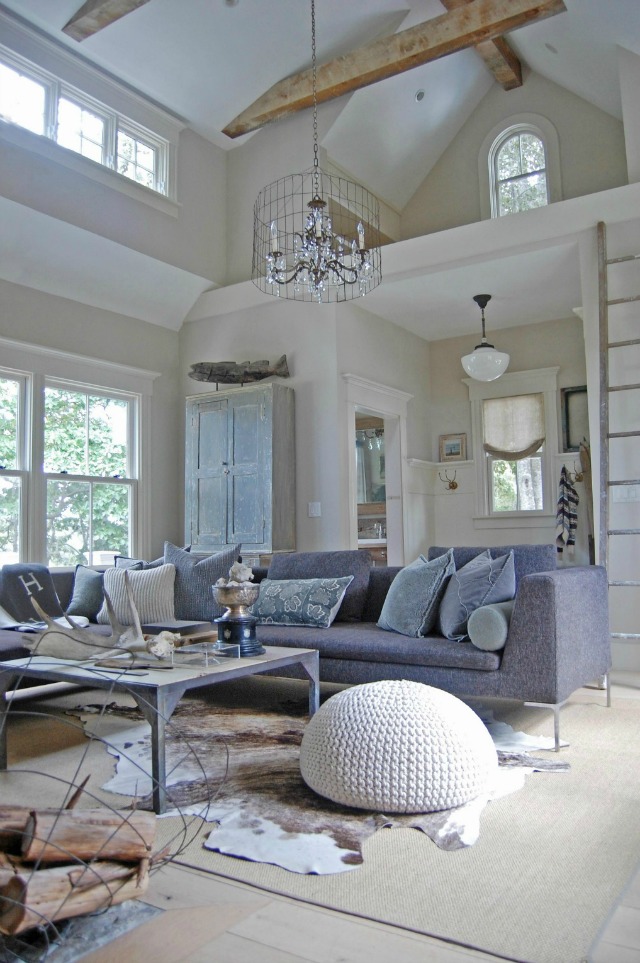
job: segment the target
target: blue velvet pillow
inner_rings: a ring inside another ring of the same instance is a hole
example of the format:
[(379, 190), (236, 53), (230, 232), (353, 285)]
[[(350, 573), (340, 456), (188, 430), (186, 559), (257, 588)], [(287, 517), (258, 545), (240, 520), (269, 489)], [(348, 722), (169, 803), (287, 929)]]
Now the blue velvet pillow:
[(474, 558), (452, 575), (441, 602), (438, 619), (441, 634), (449, 639), (461, 641), (466, 638), (468, 620), (473, 611), (481, 606), (514, 599), (516, 589), (513, 551), (493, 560), (488, 549)]
[(342, 602), (348, 587), (353, 579), (353, 575), (340, 578), (275, 580), (265, 579), (260, 582), (260, 594), (251, 609), (252, 613), (262, 624), (303, 625), (325, 628), (331, 625)]
[(436, 624), (439, 604), (449, 578), (455, 570), (453, 559), (453, 549), (433, 561), (427, 561), (423, 555), (401, 570), (396, 576), (390, 586), (377, 624), (380, 628), (414, 637), (426, 636)]
[(93, 622), (97, 622), (97, 616), (102, 606), (104, 599), (104, 590), (103, 585), (104, 573), (80, 564), (76, 566), (71, 600), (66, 611), (66, 615), (77, 616), (84, 616)]

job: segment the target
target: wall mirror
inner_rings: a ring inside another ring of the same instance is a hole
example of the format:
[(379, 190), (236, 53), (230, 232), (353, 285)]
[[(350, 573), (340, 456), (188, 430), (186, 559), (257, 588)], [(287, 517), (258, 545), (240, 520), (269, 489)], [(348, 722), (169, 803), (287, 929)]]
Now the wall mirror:
[(356, 415), (356, 456), (357, 478), (358, 528), (358, 539), (386, 539), (386, 499), (384, 422), (382, 418), (372, 416)]

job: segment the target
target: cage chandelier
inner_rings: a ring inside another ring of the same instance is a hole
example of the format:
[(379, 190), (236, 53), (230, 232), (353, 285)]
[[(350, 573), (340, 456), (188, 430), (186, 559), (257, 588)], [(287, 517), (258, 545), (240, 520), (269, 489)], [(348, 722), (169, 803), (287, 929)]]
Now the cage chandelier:
[(261, 190), (254, 206), (254, 226), (252, 280), (264, 293), (296, 300), (321, 302), (344, 301), (365, 295), (381, 282), (381, 259), (379, 243), (379, 204), (377, 198), (363, 187), (340, 176), (328, 173), (318, 166), (315, 0), (311, 1), (313, 118), (313, 166), (304, 172), (279, 179)]

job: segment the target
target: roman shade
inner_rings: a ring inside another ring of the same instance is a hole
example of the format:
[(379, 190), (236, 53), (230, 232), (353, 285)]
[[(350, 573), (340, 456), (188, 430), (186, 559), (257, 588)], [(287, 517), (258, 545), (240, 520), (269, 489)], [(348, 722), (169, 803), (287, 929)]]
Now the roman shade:
[(544, 400), (542, 392), (501, 398), (486, 399), (482, 402), (483, 424), (483, 447), (486, 452), (495, 457), (511, 461), (528, 457), (541, 447), (545, 439), (545, 425)]

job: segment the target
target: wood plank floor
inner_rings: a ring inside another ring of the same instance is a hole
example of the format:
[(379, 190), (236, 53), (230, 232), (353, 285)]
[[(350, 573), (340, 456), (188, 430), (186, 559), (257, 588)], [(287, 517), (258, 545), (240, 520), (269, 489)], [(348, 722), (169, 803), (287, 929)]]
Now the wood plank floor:
[[(83, 963), (113, 963), (116, 959), (132, 963), (314, 963), (469, 963), (473, 961), (499, 961), (499, 957), (450, 945), (444, 942), (262, 892), (245, 885), (170, 864), (153, 875), (145, 901), (166, 912), (83, 958)], [(601, 935), (588, 963), (640, 963), (640, 868), (627, 890), (623, 893)], [(640, 673), (613, 673), (612, 699), (640, 698)], [(593, 690), (581, 690), (571, 698), (593, 699)]]

